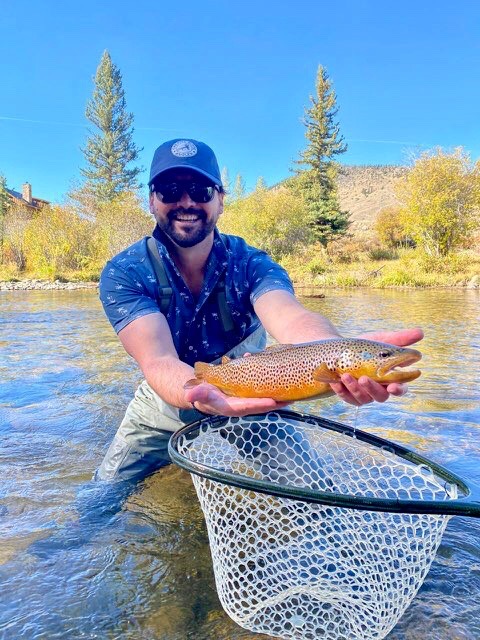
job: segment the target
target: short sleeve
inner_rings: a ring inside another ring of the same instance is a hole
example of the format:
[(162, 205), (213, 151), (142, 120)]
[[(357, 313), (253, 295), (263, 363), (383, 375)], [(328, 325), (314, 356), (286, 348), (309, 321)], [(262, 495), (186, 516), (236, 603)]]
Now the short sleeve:
[(99, 284), (99, 291), (100, 299), (107, 317), (114, 329), (118, 333), (131, 322), (140, 317), (153, 313), (160, 313), (159, 307), (156, 300), (145, 289), (143, 285), (133, 272), (121, 268), (112, 261), (109, 261), (102, 271)]
[(247, 271), (247, 275), (248, 279), (251, 284), (250, 293), (250, 298), (252, 305), (257, 301), (259, 297), (270, 291), (277, 290), (284, 290), (290, 293), (294, 294), (294, 290), (292, 282), (285, 269), (272, 260), (265, 252), (257, 251), (249, 260)]

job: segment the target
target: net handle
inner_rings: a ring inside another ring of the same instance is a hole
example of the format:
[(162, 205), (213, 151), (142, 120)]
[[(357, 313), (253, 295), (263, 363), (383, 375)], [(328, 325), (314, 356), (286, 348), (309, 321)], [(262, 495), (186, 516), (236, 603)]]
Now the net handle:
[[(168, 449), (172, 462), (191, 473), (220, 483), (265, 494), (312, 503), (360, 510), (401, 513), (466, 516), (480, 518), (480, 500), (472, 500), (472, 491), (462, 479), (445, 468), (403, 446), (380, 437), (335, 421), (308, 414), (282, 410), (271, 413), (281, 418), (298, 420), (344, 434), (392, 453), (408, 461), (428, 467), (441, 478), (451, 484), (455, 484), (464, 496), (454, 500), (415, 500), (376, 498), (320, 491), (306, 488), (283, 486), (217, 469), (188, 459), (179, 453), (177, 448), (179, 440), (206, 425), (217, 427), (224, 425), (228, 418), (221, 416), (210, 416), (186, 425), (174, 433), (170, 439)], [(247, 416), (248, 420), (265, 420), (265, 414)]]

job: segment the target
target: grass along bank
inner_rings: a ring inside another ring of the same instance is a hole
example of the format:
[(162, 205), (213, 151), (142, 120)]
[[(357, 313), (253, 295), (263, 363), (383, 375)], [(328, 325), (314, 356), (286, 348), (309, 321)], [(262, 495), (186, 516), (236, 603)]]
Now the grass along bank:
[(325, 251), (307, 252), (302, 256), (288, 256), (282, 260), (282, 264), (287, 270), (296, 285), (323, 288), (342, 287), (403, 288), (458, 287), (480, 288), (480, 251), (463, 251), (444, 257), (427, 256), (415, 249), (401, 249), (396, 251), (384, 250), (372, 250), (364, 252), (356, 252), (353, 247), (340, 253), (329, 253)]
[[(415, 249), (386, 250), (382, 249), (372, 249), (368, 251), (357, 251), (353, 242), (351, 246), (343, 244), (340, 251), (309, 247), (304, 253), (287, 256), (281, 260), (281, 264), (286, 268), (297, 287), (322, 288), (368, 287), (377, 288), (398, 288), (457, 287), (480, 288), (480, 251), (462, 251), (443, 257), (428, 256)], [(99, 280), (100, 270), (83, 271), (67, 270), (53, 274), (48, 280), (43, 273), (21, 272), (11, 266), (8, 268), (0, 266), (0, 289), (68, 288), (68, 283), (77, 284), (76, 288), (90, 287)]]

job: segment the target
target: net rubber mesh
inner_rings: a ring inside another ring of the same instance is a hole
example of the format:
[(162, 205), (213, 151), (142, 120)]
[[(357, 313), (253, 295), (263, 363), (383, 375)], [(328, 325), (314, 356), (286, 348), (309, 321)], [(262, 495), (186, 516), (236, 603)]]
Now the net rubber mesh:
[[(330, 506), (270, 495), (240, 488), (196, 475), (192, 475), (207, 525), (217, 589), (221, 603), (228, 615), (242, 627), (278, 638), (341, 640), (384, 638), (400, 618), (422, 584), (437, 550), (448, 521), (448, 516), (389, 513)], [(364, 497), (439, 500), (456, 499), (455, 486), (448, 486), (429, 469), (409, 462), (390, 452), (345, 435), (272, 414), (264, 419), (230, 418), (220, 427), (202, 426), (193, 437), (180, 437), (177, 451), (188, 459), (239, 476), (267, 481), (278, 486), (293, 486)]]

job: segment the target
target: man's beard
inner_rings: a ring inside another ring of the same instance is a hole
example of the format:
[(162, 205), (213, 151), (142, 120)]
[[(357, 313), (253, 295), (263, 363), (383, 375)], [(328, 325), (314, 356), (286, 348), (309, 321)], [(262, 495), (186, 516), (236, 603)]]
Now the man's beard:
[[(157, 224), (160, 230), (177, 245), (183, 248), (192, 247), (200, 243), (212, 232), (215, 227), (215, 220), (211, 220), (207, 222), (204, 210), (178, 208), (169, 212), (167, 221), (157, 219)], [(180, 229), (178, 223), (175, 222), (176, 218), (183, 215), (194, 215), (198, 218), (190, 224), (186, 221), (182, 223), (182, 228)]]

